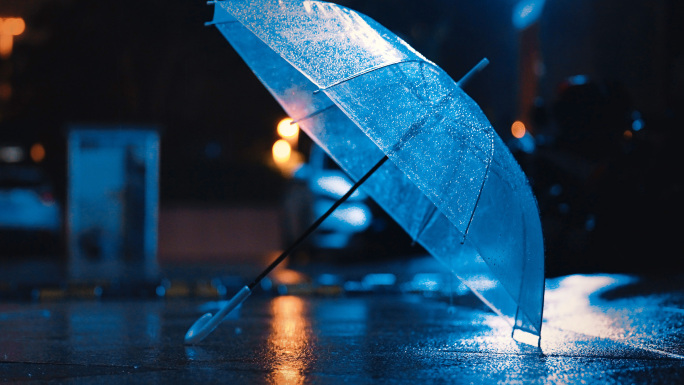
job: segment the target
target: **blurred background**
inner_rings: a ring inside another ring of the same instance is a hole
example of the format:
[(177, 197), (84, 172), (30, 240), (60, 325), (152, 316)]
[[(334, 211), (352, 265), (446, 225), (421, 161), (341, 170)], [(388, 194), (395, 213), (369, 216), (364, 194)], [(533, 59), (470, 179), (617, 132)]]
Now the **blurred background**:
[[(145, 281), (167, 266), (236, 262), (260, 267), (313, 220), (321, 205), (340, 195), (351, 181), (302, 135), (276, 130), (285, 114), (216, 29), (203, 24), (212, 18), (213, 8), (198, 0), (166, 0), (99, 2), (80, 0), (0, 0), (0, 258), (5, 272), (18, 263), (30, 264), (29, 273), (46, 265), (44, 276), (60, 277), (53, 269), (62, 269), (69, 278), (86, 281), (125, 276)], [(487, 0), (474, 2), (389, 0), (337, 2), (370, 16), (393, 31), (457, 80), (485, 56), (492, 62), (467, 88), (519, 161), (537, 195), (545, 237), (548, 276), (594, 272), (681, 273), (682, 242), (682, 182), (679, 151), (684, 125), (684, 3), (676, 0)], [(360, 195), (328, 222), (292, 261), (303, 265), (317, 258), (330, 262), (385, 261), (423, 253), (372, 203)]]

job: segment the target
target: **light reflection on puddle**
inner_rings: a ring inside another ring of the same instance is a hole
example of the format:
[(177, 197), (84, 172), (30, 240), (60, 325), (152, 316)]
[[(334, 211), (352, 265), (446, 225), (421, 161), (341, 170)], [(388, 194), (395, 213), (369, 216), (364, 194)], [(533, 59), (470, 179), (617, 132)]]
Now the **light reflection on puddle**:
[(305, 373), (312, 359), (312, 333), (310, 321), (306, 314), (306, 307), (303, 299), (293, 296), (283, 296), (274, 298), (271, 304), (271, 309), (273, 316), (271, 326), (271, 333), (268, 339), (268, 347), (271, 357), (272, 371), (268, 381), (278, 384), (302, 384), (305, 380)]
[[(591, 336), (614, 339), (620, 339), (630, 332), (621, 321), (620, 317), (613, 316), (603, 308), (594, 303), (598, 294), (610, 287), (618, 284), (623, 285), (628, 283), (634, 279), (626, 276), (574, 275), (562, 279), (545, 293), (545, 305), (544, 312), (546, 324), (555, 328)], [(546, 333), (542, 332), (544, 337)]]

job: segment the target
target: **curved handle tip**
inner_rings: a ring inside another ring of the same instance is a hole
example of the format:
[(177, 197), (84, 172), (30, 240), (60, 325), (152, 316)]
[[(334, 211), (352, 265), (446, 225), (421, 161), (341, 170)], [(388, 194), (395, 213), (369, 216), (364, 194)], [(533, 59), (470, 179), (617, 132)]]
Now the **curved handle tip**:
[(251, 289), (247, 286), (245, 286), (222, 308), (214, 315), (207, 313), (198, 319), (188, 330), (184, 338), (185, 344), (195, 344), (200, 342), (216, 328), (228, 314), (242, 303), (251, 293)]
[(206, 325), (212, 318), (212, 313), (206, 313), (201, 317), (190, 327), (185, 335), (184, 340), (185, 344), (192, 344), (197, 343), (204, 339), (209, 333), (203, 333)]

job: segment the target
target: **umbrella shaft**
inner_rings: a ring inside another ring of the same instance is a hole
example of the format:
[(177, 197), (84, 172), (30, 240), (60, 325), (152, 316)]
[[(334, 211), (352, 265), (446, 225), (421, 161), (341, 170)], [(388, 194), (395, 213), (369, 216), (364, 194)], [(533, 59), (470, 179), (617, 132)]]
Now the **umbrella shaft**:
[(277, 258), (251, 283), (248, 286), (251, 291), (255, 286), (279, 264), (286, 258), (310, 236), (320, 225), (325, 219), (329, 216), (343, 203), (378, 169), (389, 159), (386, 155), (378, 162), (360, 179), (318, 219), (287, 249)]

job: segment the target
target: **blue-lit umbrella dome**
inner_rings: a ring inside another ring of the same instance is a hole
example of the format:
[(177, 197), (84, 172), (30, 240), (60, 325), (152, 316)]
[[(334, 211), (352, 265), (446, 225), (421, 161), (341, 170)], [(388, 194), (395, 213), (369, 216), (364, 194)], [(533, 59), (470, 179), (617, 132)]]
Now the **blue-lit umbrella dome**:
[(514, 329), (540, 336), (544, 294), (544, 264), (543, 241), (537, 205), (526, 177), (481, 110), (450, 76), (390, 31), (366, 16), (344, 7), (326, 2), (282, 0), (278, 1), (216, 1), (213, 23), (231, 44), (291, 118), (354, 179), (359, 179), (386, 155), (390, 158), (360, 187), (370, 196), (402, 227), (493, 310), (509, 321)]

